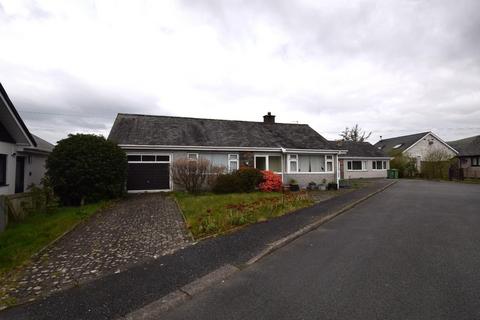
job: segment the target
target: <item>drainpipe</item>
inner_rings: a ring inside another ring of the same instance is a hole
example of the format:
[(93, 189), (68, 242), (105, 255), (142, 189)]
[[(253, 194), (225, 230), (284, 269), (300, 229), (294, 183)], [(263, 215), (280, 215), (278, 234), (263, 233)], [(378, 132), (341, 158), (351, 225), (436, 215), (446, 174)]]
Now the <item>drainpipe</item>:
[(339, 189), (340, 172), (339, 159), (339, 154), (337, 154), (336, 157), (336, 178), (337, 188)]
[[(286, 159), (284, 158), (286, 154), (286, 149), (282, 147), (280, 147), (282, 154), (281, 158), (282, 160), (282, 173), (281, 177), (282, 181), (282, 184), (284, 184), (284, 177), (285, 169), (286, 165), (285, 167), (286, 160), (285, 162)], [(287, 166), (288, 164), (288, 163), (286, 164)]]

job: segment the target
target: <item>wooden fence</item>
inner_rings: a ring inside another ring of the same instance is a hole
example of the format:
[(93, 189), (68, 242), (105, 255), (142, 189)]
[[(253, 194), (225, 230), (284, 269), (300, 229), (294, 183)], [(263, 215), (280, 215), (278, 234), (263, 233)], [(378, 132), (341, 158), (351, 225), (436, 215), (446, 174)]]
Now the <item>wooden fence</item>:
[(33, 198), (31, 193), (20, 193), (12, 195), (4, 196), (0, 196), (0, 232), (4, 231), (7, 226), (9, 221), (21, 221), (27, 217), (33, 207)]

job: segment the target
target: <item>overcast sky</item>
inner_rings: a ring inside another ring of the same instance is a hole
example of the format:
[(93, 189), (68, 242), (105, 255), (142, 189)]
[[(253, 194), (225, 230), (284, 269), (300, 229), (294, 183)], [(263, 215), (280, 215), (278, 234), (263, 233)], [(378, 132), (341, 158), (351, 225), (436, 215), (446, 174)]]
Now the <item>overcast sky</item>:
[(149, 1), (76, 1), (48, 0), (42, 1), (0, 0), (0, 80), (23, 118), (32, 132), (52, 142), (59, 140), (71, 132), (86, 132), (107, 135), (117, 112), (260, 121), (268, 110), (277, 116), (277, 121), (307, 123), (327, 138), (335, 139), (343, 128), (358, 123), (362, 128), (373, 132), (370, 142), (376, 142), (380, 136), (387, 137), (432, 130), (446, 140), (480, 134), (480, 0), (313, 1), (257, 1), (221, 0)]

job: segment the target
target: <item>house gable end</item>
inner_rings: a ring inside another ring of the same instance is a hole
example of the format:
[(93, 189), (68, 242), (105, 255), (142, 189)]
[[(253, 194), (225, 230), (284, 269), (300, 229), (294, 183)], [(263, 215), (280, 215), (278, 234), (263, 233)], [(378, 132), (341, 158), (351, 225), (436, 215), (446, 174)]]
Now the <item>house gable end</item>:
[(15, 143), (25, 145), (36, 147), (37, 145), (35, 140), (24, 123), (14, 106), (0, 82), (0, 117), (2, 125), (6, 131)]

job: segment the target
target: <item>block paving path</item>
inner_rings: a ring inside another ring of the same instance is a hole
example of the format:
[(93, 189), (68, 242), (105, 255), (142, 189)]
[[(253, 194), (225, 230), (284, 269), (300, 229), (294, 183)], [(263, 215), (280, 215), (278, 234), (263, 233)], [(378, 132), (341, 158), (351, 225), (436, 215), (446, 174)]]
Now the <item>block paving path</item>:
[(157, 258), (188, 246), (192, 241), (191, 236), (186, 227), (181, 213), (173, 198), (161, 194), (144, 194), (129, 197), (117, 203), (112, 207), (100, 212), (48, 248), (14, 278), (8, 279), (0, 287), (0, 292), (8, 292), (0, 301), (0, 308), (5, 307), (8, 301), (14, 301), (18, 303), (34, 300), (39, 297), (98, 278), (107, 274), (118, 273), (133, 265)]

